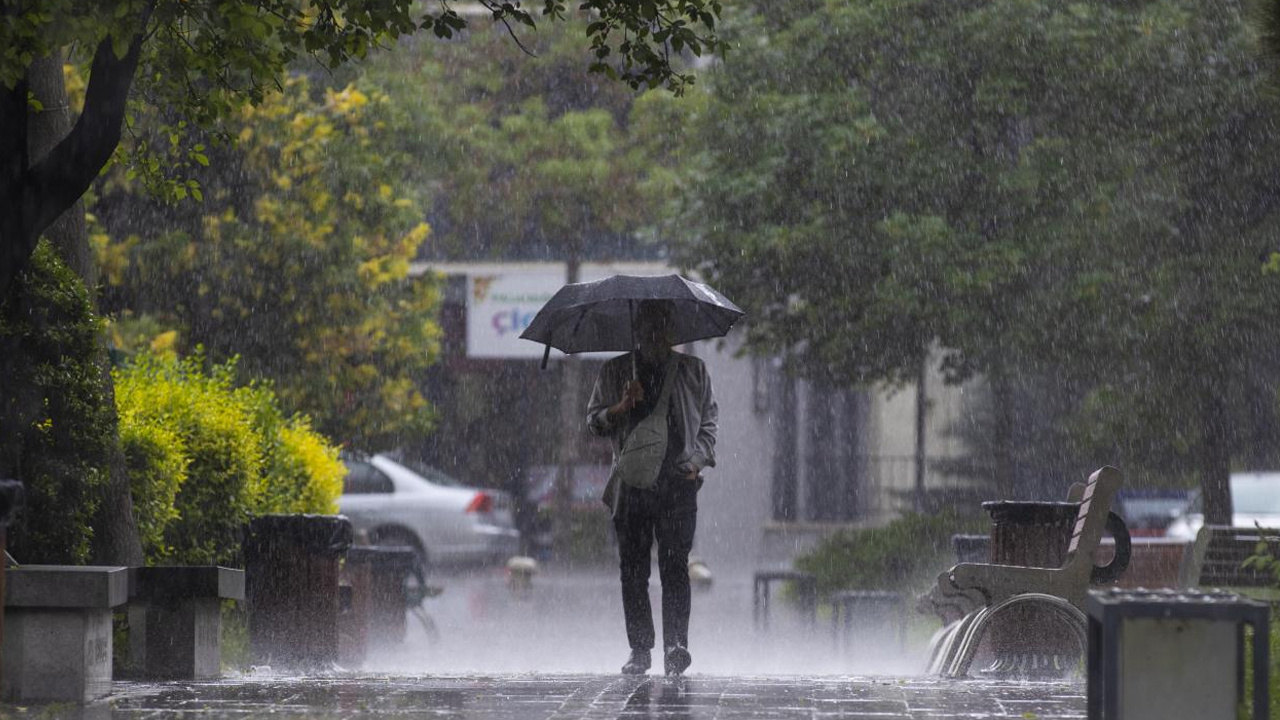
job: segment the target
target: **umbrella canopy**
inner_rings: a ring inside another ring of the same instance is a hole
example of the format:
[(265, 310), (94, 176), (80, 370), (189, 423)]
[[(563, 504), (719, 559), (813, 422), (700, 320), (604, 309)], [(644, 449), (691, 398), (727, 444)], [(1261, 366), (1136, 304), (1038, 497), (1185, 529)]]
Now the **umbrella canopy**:
[(744, 312), (722, 295), (708, 286), (673, 274), (665, 276), (640, 276), (616, 275), (599, 281), (570, 284), (563, 287), (544, 305), (520, 337), (569, 353), (604, 351), (631, 351), (635, 343), (634, 319), (639, 302), (646, 300), (669, 300), (675, 305), (672, 330), (674, 345), (725, 335)]

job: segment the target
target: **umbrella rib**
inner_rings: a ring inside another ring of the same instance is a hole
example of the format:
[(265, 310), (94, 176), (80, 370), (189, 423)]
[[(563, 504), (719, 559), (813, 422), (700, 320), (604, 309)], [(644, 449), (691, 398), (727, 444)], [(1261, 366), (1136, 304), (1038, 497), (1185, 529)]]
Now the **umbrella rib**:
[(720, 337), (726, 336), (730, 328), (728, 327), (722, 327), (715, 315), (706, 310), (704, 304), (700, 302), (697, 302), (698, 311), (708, 317), (716, 328)]
[(578, 318), (575, 322), (572, 332), (570, 333), (570, 337), (575, 336), (583, 320), (585, 319), (587, 313), (584, 309), (584, 311), (578, 314)]

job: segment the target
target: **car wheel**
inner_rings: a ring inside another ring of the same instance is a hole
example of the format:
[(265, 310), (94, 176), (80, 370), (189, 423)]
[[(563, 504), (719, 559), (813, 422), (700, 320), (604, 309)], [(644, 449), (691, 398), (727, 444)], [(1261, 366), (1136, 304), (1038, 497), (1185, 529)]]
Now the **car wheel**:
[(414, 551), (415, 557), (409, 572), (406, 576), (404, 585), (406, 604), (411, 607), (417, 606), (432, 593), (427, 581), (430, 569), (428, 555), (418, 538), (412, 532), (402, 528), (378, 528), (370, 533), (370, 541), (372, 545), (409, 547)]

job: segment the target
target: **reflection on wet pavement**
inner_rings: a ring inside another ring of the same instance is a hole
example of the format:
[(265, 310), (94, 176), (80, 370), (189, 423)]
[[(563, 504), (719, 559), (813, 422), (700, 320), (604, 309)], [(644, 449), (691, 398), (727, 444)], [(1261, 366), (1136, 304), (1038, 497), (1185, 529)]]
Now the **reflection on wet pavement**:
[(833, 677), (696, 677), (548, 676), (380, 677), (367, 675), (322, 677), (239, 677), (216, 682), (157, 685), (117, 683), (117, 692), (111, 699), (82, 708), (67, 706), (25, 709), (9, 716), (47, 720), (212, 720), (271, 717), (276, 720), (347, 718), (509, 720), (601, 720), (613, 718), (679, 720), (769, 720), (787, 718), (835, 718), (891, 720), (921, 720), (925, 718), (1056, 719), (1084, 717), (1083, 688), (1077, 684), (957, 682), (916, 679)]

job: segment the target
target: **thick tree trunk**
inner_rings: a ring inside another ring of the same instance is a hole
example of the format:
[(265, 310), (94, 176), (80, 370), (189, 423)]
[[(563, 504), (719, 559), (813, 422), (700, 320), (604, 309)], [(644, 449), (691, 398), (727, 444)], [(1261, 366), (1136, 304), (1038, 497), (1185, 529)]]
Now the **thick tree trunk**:
[[(27, 72), (28, 89), (43, 107), (40, 111), (29, 111), (27, 123), (27, 148), (32, 162), (39, 162), (71, 131), (72, 117), (65, 85), (61, 52), (33, 61)], [(89, 247), (83, 199), (78, 199), (42, 233), (55, 245), (62, 260), (82, 279), (92, 295), (96, 286), (96, 269)]]
[(994, 483), (998, 499), (1014, 499), (1016, 495), (1016, 474), (1014, 458), (1014, 413), (1012, 388), (1007, 374), (1003, 368), (997, 367), (991, 371), (990, 378), (992, 393), (993, 425), (994, 474)]
[(1210, 383), (1202, 402), (1203, 441), (1200, 455), (1201, 461), (1201, 483), (1205, 524), (1232, 525), (1233, 505), (1229, 487), (1230, 459), (1229, 435), (1226, 403), (1222, 393), (1217, 391), (1217, 383)]
[[(40, 159), (30, 163), (27, 145), (28, 83), (20, 82), (12, 89), (0, 88), (0, 295), (6, 293), (17, 273), (27, 265), (39, 236), (80, 199), (114, 152), (119, 142), (129, 92), (146, 35), (139, 33), (133, 39), (124, 58), (116, 58), (111, 38), (104, 39), (95, 50), (83, 111), (73, 128)], [(138, 26), (145, 29), (153, 6), (147, 5)]]
[[(132, 507), (129, 479), (118, 439), (113, 383), (105, 351), (99, 357), (104, 399), (110, 417), (112, 442), (104, 462), (108, 469), (108, 482), (100, 489), (91, 550), (91, 563), (108, 565), (142, 565), (143, 555)], [(27, 75), (28, 87), (43, 107), (42, 112), (33, 112), (28, 119), (28, 156), (38, 163), (67, 136), (72, 127), (60, 53), (32, 62)], [(96, 272), (88, 241), (83, 202), (79, 199), (44, 231), (64, 261), (84, 281), (93, 299), (96, 283)]]

